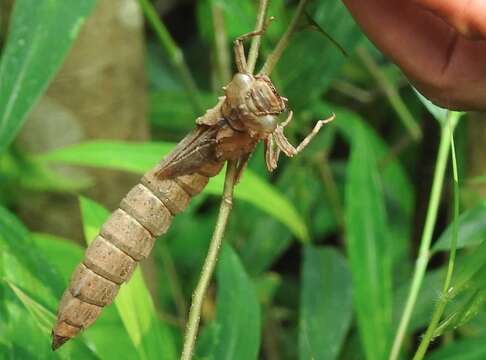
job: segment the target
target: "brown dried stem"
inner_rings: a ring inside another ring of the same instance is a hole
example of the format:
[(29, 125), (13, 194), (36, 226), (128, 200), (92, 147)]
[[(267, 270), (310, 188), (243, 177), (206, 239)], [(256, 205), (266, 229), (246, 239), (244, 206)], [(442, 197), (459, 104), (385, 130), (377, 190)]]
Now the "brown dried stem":
[[(261, 35), (255, 35), (252, 39), (248, 57), (247, 68), (249, 73), (253, 73), (256, 63), (258, 56), (261, 40)], [(263, 28), (266, 20), (266, 16), (268, 7), (268, 0), (260, 0), (259, 5), (257, 20), (255, 31), (261, 31)]]
[(206, 292), (212, 277), (216, 265), (220, 247), (222, 242), (224, 233), (232, 207), (232, 202), (234, 186), (236, 181), (237, 173), (237, 166), (236, 162), (232, 161), (228, 163), (222, 199), (217, 220), (206, 259), (205, 260), (199, 281), (193, 295), (193, 299), (189, 313), (189, 317), (186, 329), (184, 344), (181, 360), (190, 360), (193, 353), (198, 331), (202, 307)]
[[(233, 192), (240, 170), (238, 167), (238, 162), (232, 161), (228, 162), (222, 199), (218, 216), (214, 231), (209, 248), (198, 283), (194, 292), (191, 306), (189, 311), (188, 322), (186, 328), (181, 360), (190, 360), (193, 354), (200, 322), (201, 312), (204, 299), (216, 265), (220, 247), (232, 207)], [(306, 4), (308, 0), (301, 0), (298, 5), (296, 13), (293, 18), (289, 27), (278, 43), (276, 48), (267, 60), (261, 72), (265, 70), (268, 75), (280, 58), (281, 54), (288, 44), (291, 36), (295, 32), (299, 19), (303, 12)], [(268, 4), (268, 0), (260, 0), (259, 12), (255, 29), (257, 31), (261, 29), (264, 25)], [(259, 37), (255, 37), (252, 42), (249, 57), (253, 72), (258, 54), (260, 42)]]

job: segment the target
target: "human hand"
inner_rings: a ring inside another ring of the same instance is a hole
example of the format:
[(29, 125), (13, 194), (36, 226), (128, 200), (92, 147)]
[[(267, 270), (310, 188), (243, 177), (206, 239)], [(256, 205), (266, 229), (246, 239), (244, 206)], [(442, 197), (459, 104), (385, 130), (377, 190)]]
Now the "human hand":
[(342, 0), (348, 9), (370, 39), (379, 49), (399, 66), (417, 89), (438, 105), (451, 109), (472, 110), (486, 110), (486, 0)]

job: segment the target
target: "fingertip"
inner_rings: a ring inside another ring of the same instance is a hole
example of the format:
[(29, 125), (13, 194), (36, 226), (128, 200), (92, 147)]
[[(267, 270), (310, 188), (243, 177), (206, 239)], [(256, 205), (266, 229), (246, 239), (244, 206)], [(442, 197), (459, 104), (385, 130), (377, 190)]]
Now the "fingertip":
[(449, 25), (455, 29), (458, 33), (467, 38), (479, 40), (482, 39), (486, 39), (486, 18), (484, 15), (486, 12), (486, 2), (477, 0), (467, 1), (439, 0), (411, 0), (414, 4), (423, 9), (430, 12), (439, 17)]

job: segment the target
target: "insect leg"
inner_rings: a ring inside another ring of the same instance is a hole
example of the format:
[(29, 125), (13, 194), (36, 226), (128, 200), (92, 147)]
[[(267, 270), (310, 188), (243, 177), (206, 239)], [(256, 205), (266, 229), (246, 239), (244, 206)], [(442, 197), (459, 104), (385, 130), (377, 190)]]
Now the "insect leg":
[(234, 44), (235, 61), (237, 66), (238, 72), (243, 73), (248, 73), (248, 69), (243, 42), (244, 41), (252, 37), (262, 35), (266, 32), (268, 26), (275, 17), (270, 17), (264, 24), (261, 30), (255, 31), (250, 32), (242, 35), (235, 39)]
[(267, 168), (270, 172), (274, 171), (277, 167), (280, 153), (280, 148), (276, 145), (273, 134), (272, 136), (271, 134), (267, 139), (264, 140), (265, 152), (265, 159)]
[(274, 133), (274, 138), (277, 145), (289, 158), (294, 156), (303, 150), (318, 133), (322, 126), (334, 120), (335, 116), (334, 114), (327, 119), (321, 120), (318, 121), (312, 130), (296, 148), (288, 141), (283, 132), (284, 127), (288, 125), (292, 118), (291, 113), (288, 118), (285, 122), (278, 126)]
[(282, 128), (285, 128), (291, 121), (293, 117), (293, 111), (290, 110), (289, 114), (287, 118), (281, 125)]

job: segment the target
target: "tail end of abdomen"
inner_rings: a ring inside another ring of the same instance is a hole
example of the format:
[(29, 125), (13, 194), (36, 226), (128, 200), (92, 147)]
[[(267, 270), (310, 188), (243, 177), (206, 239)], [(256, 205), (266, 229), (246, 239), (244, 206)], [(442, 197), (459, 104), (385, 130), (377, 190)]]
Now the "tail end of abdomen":
[(52, 349), (56, 350), (89, 326), (99, 317), (103, 308), (112, 303), (121, 285), (129, 279), (139, 261), (148, 256), (157, 237), (165, 233), (169, 227), (173, 216), (183, 211), (187, 206), (192, 196), (198, 194), (208, 183), (208, 175), (195, 174), (180, 176), (175, 179), (160, 179), (155, 176), (157, 167), (143, 176), (142, 183), (135, 186), (121, 202), (120, 207), (110, 217), (103, 226), (100, 233), (87, 249), (85, 258), (73, 274), (69, 287), (64, 293), (59, 305), (56, 322), (52, 332)]

